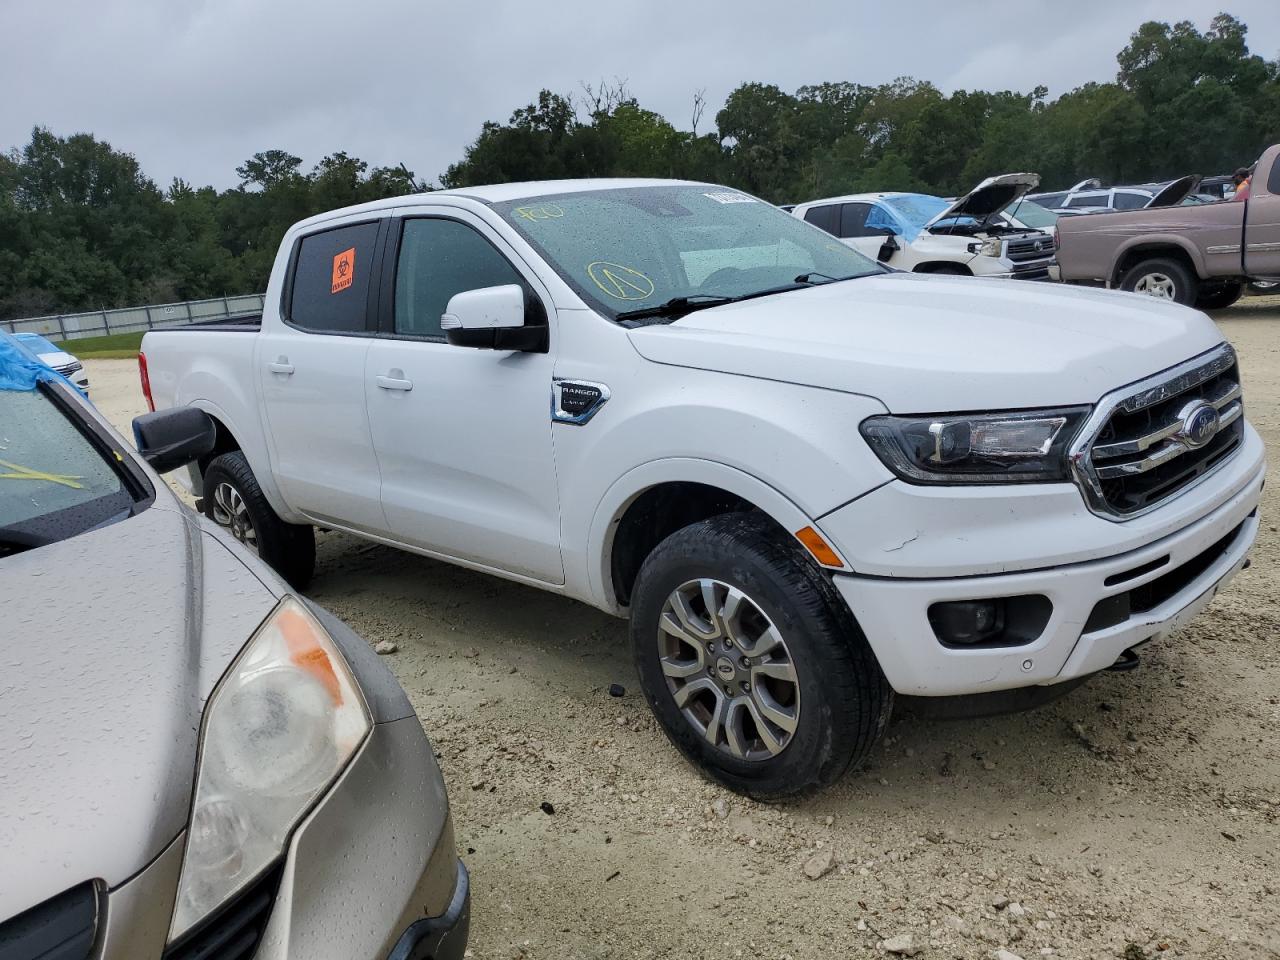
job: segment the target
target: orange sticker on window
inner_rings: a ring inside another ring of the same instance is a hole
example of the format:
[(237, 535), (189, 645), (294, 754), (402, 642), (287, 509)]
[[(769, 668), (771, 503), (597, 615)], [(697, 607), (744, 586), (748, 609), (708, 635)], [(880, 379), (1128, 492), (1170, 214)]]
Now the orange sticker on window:
[(352, 247), (335, 255), (333, 260), (331, 290), (331, 294), (335, 294), (350, 287), (353, 281), (354, 273), (354, 265), (356, 250)]

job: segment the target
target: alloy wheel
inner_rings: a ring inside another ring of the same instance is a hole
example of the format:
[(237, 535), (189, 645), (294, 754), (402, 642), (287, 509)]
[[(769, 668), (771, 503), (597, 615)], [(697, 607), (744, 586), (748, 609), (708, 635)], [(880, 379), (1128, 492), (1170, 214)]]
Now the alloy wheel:
[(685, 582), (669, 594), (660, 616), (657, 640), (661, 667), (669, 690), (682, 715), (708, 744), (737, 760), (760, 761), (776, 757), (785, 750), (797, 729), (800, 713), (800, 689), (795, 665), (782, 635), (758, 604), (741, 590), (718, 580), (705, 578)]
[(1134, 286), (1134, 292), (1147, 295), (1159, 299), (1174, 300), (1176, 295), (1176, 287), (1174, 281), (1166, 274), (1155, 272), (1143, 275)]
[(222, 480), (215, 488), (213, 495), (212, 519), (217, 524), (225, 528), (239, 541), (257, 553), (258, 547), (257, 533), (243, 497), (233, 484)]

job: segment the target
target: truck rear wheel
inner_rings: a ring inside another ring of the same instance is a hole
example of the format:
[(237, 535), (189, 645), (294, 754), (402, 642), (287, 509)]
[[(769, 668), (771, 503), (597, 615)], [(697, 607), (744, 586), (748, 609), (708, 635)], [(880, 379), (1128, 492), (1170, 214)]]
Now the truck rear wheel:
[(293, 587), (303, 589), (314, 573), (315, 551), (314, 533), (311, 526), (286, 523), (278, 516), (265, 498), (244, 454), (238, 450), (217, 456), (205, 470), (202, 510), (212, 522), (228, 531), (233, 537), (255, 552)]
[(1171, 259), (1149, 259), (1138, 263), (1125, 272), (1120, 284), (1121, 289), (1190, 306), (1196, 301), (1199, 285), (1198, 278), (1181, 262)]
[(862, 632), (826, 575), (762, 515), (737, 513), (717, 516), (681, 529), (660, 543), (643, 563), (632, 593), (631, 639), (642, 688), (667, 736), (686, 758), (729, 789), (762, 799), (778, 798), (831, 784), (866, 756), (884, 732), (892, 707), (892, 692)]

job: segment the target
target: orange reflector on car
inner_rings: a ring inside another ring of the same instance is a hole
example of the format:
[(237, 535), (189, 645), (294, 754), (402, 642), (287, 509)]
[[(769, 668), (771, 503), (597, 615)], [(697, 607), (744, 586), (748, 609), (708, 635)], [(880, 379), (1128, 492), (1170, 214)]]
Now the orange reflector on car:
[(813, 526), (807, 526), (795, 532), (796, 538), (800, 541), (817, 561), (824, 566), (839, 568), (843, 568), (844, 564), (831, 546), (827, 543)]
[(289, 650), (291, 659), (296, 666), (315, 677), (326, 689), (336, 705), (342, 705), (343, 699), (339, 683), (327, 653), (315, 638), (314, 628), (307, 618), (295, 610), (285, 608), (278, 614), (277, 625)]

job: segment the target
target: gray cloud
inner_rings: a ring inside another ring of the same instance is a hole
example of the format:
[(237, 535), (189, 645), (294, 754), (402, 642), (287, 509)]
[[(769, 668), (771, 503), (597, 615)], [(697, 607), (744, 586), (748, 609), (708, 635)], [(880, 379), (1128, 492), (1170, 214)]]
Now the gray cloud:
[[(554, 6), (504, 1), (466, 5), (407, 0), (51, 0), (41, 3), (4, 0), (6, 27), (0, 82), (17, 94), (0, 103), (0, 149), (22, 144), (37, 123), (63, 134), (87, 130), (138, 156), (148, 174), (164, 186), (176, 175), (196, 184), (233, 185), (235, 166), (258, 150), (283, 147), (312, 164), (328, 151), (345, 150), (375, 165), (403, 163), (433, 181), (476, 135), (485, 119), (503, 121), (544, 87), (573, 93), (582, 81), (623, 78), (640, 102), (687, 129), (694, 90), (706, 89), (709, 105), (702, 129), (709, 129), (725, 96), (742, 81), (757, 80), (788, 88), (829, 79), (875, 84), (907, 74), (944, 87), (1029, 90), (1042, 83), (1055, 95), (1082, 83), (1114, 77), (1116, 53), (1144, 19), (1191, 19), (1204, 28), (1221, 3), (1166, 0), (1131, 2), (1025, 0), (1014, 8), (947, 2), (868, 4), (815, 0), (797, 3), (648, 0), (647, 4), (604, 4), (559, 0)], [(1280, 7), (1272, 0), (1236, 0), (1230, 10), (1250, 26), (1250, 49), (1269, 58), (1280, 54)]]

